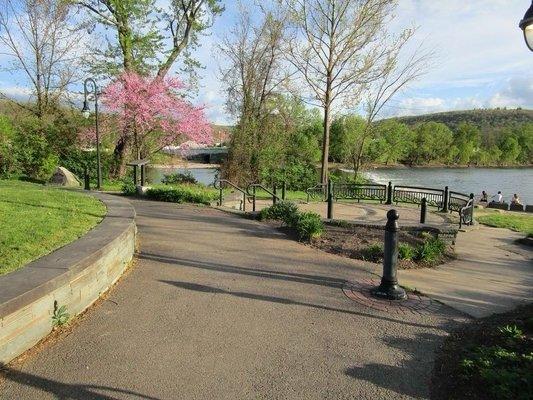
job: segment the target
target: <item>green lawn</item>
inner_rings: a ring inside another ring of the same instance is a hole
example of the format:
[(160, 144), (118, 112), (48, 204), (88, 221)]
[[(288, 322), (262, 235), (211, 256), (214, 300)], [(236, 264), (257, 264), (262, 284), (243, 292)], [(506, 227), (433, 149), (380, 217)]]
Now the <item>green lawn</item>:
[(97, 199), (79, 192), (64, 190), (25, 182), (0, 180), (0, 275), (13, 271), (36, 259), (45, 255), (82, 236), (102, 220), (106, 212), (106, 206)]
[(532, 235), (533, 233), (533, 215), (529, 214), (508, 212), (500, 212), (496, 210), (490, 210), (486, 209), (484, 210), (476, 210), (474, 214), (478, 222), (488, 226), (502, 228), (506, 228), (517, 232), (521, 232)]

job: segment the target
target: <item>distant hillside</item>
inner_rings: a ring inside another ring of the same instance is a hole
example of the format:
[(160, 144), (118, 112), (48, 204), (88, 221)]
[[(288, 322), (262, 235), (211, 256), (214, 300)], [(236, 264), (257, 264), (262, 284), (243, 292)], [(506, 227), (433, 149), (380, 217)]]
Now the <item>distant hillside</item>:
[(481, 109), (479, 110), (455, 111), (405, 117), (400, 117), (396, 119), (409, 125), (414, 125), (423, 122), (438, 122), (443, 123), (453, 130), (457, 125), (463, 122), (471, 123), (481, 128), (499, 128), (511, 126), (516, 124), (533, 123), (533, 110), (517, 109)]

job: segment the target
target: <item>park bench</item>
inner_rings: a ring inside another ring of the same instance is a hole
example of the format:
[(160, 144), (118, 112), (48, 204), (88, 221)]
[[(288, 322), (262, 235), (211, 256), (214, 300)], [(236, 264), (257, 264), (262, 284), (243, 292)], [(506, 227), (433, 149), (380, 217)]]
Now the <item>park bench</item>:
[(503, 210), (508, 210), (509, 208), (509, 204), (507, 203), (498, 203), (492, 202), (488, 204), (487, 208), (491, 208)]

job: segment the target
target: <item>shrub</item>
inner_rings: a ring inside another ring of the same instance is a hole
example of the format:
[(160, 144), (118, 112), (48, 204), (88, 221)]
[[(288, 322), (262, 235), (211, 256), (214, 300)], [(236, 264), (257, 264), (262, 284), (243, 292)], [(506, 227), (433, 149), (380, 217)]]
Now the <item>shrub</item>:
[(284, 222), (288, 226), (294, 226), (298, 217), (298, 208), (296, 204), (292, 202), (285, 201), (281, 201), (270, 207), (261, 210), (259, 216), (260, 220), (278, 220)]
[(372, 244), (363, 250), (362, 253), (363, 259), (369, 261), (373, 262), (377, 262), (379, 261), (383, 258), (384, 254), (384, 250), (382, 245), (380, 244)]
[(297, 218), (295, 228), (298, 234), (300, 240), (310, 240), (315, 239), (321, 236), (324, 231), (324, 225), (321, 218), (318, 214), (311, 212), (306, 212), (304, 213), (300, 213)]
[(128, 196), (131, 196), (136, 194), (136, 187), (133, 182), (134, 181), (128, 181), (130, 182), (124, 182), (124, 183), (122, 187), (122, 193)]
[(181, 186), (158, 187), (149, 189), (146, 193), (147, 198), (158, 201), (181, 203), (191, 203), (208, 205), (218, 197), (217, 191), (198, 185), (185, 185)]
[(416, 252), (415, 248), (412, 246), (408, 244), (401, 243), (398, 248), (399, 252), (399, 258), (402, 259), (407, 260), (411, 260), (415, 258)]
[(424, 243), (416, 248), (416, 252), (415, 259), (418, 261), (422, 261), (430, 263), (434, 262), (441, 258), (444, 254), (446, 250), (446, 245), (440, 238), (430, 237), (424, 241)]
[(58, 156), (54, 153), (45, 136), (45, 129), (36, 124), (27, 123), (20, 127), (13, 141), (15, 157), (22, 173), (28, 177), (38, 180), (45, 181), (51, 177), (58, 164)]
[(163, 184), (169, 185), (172, 184), (196, 184), (198, 183), (190, 171), (187, 171), (183, 173), (172, 173), (164, 176), (162, 180), (161, 180)]

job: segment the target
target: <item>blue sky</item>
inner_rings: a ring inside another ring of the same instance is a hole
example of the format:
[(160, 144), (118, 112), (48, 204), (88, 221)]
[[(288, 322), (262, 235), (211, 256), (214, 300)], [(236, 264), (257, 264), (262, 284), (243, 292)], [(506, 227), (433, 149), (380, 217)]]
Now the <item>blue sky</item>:
[[(416, 40), (423, 41), (425, 47), (435, 49), (437, 53), (436, 65), (426, 76), (392, 101), (385, 111), (387, 115), (408, 115), (451, 110), (487, 107), (513, 107), (533, 108), (533, 53), (526, 48), (518, 23), (531, 3), (530, 0), (399, 0), (394, 29), (414, 25), (420, 26)], [(222, 36), (233, 24), (236, 18), (236, 2), (227, 0), (225, 13), (217, 19), (209, 35), (202, 39), (202, 45), (195, 55), (205, 67), (201, 72), (200, 89), (197, 101), (206, 105), (209, 119), (217, 123), (233, 123), (224, 109), (225, 98), (217, 74), (221, 62), (216, 45)], [(19, 95), (25, 93), (24, 80), (20, 75), (0, 71), (0, 89), (8, 94)]]

